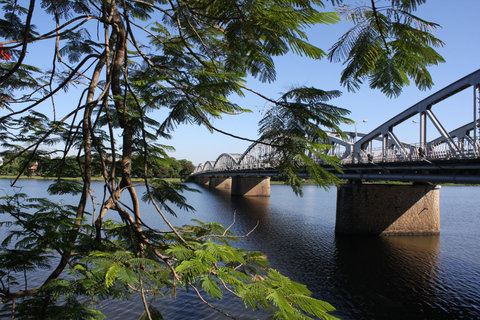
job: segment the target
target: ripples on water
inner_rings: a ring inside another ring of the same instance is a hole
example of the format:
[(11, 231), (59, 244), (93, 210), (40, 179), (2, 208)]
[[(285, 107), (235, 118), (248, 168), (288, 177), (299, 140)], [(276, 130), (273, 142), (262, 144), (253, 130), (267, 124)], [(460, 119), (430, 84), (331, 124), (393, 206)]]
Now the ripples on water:
[[(334, 235), (336, 196), (335, 188), (327, 192), (312, 186), (305, 186), (303, 199), (296, 197), (287, 186), (272, 185), (270, 198), (230, 197), (229, 192), (213, 191), (196, 186), (203, 194), (187, 194), (188, 202), (197, 209), (196, 213), (179, 213), (179, 218), (171, 218), (174, 225), (183, 225), (193, 218), (205, 221), (217, 221), (226, 226), (230, 225), (236, 212), (234, 231), (237, 235), (248, 233), (258, 222), (259, 226), (247, 241), (242, 241), (240, 245), (249, 250), (260, 250), (267, 254), (273, 267), (292, 279), (307, 285), (315, 297), (329, 302), (337, 308), (336, 316), (342, 319), (480, 319), (480, 199), (480, 187), (442, 187), (441, 192), (441, 234), (436, 236), (357, 237)], [(212, 311), (189, 292), (174, 299), (154, 302), (154, 306), (160, 309), (166, 318), (172, 320), (227, 319), (221, 315)], [(142, 307), (138, 301), (104, 301), (102, 306), (109, 319), (137, 319)], [(261, 315), (247, 313), (241, 302), (226, 300), (220, 304), (228, 312), (242, 319), (255, 319)], [(148, 223), (161, 227), (160, 218), (155, 214), (143, 218)]]

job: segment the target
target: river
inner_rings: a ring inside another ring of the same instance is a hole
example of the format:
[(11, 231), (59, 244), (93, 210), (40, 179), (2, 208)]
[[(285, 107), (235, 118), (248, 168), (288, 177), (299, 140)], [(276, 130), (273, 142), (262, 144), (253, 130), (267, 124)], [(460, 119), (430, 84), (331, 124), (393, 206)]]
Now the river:
[[(197, 209), (195, 213), (178, 211), (178, 218), (171, 217), (173, 225), (183, 225), (193, 218), (205, 221), (217, 221), (226, 226), (231, 224), (235, 213), (234, 232), (238, 235), (246, 234), (259, 223), (257, 229), (240, 246), (250, 250), (258, 250), (266, 253), (273, 267), (292, 279), (307, 285), (314, 297), (331, 303), (338, 310), (333, 314), (341, 319), (480, 319), (480, 187), (454, 186), (442, 187), (440, 191), (441, 233), (435, 236), (401, 236), (379, 237), (338, 236), (334, 234), (336, 198), (336, 189), (325, 190), (312, 186), (304, 186), (304, 197), (296, 197), (288, 186), (271, 185), (271, 197), (231, 197), (228, 192), (203, 188), (194, 184), (188, 184), (203, 192), (186, 194), (189, 203)], [(165, 318), (170, 320), (227, 319), (221, 315), (214, 312), (193, 297), (193, 293), (189, 292), (176, 298), (154, 302), (155, 306), (161, 310)], [(137, 319), (141, 308), (138, 301), (115, 302), (104, 301), (101, 308), (109, 319)], [(249, 320), (257, 317), (246, 311), (241, 303), (228, 300), (213, 302), (242, 319)], [(19, 181), (24, 187), (22, 191), (37, 196), (44, 195), (48, 181), (35, 180)], [(144, 215), (144, 220), (153, 226), (162, 227), (158, 214)], [(6, 180), (0, 180), (0, 189), (11, 193)]]

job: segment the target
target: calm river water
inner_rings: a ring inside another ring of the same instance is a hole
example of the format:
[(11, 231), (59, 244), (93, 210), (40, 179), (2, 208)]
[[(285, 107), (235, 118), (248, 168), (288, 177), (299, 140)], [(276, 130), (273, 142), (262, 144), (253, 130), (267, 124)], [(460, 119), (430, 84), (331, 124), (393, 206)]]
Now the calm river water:
[[(231, 197), (228, 192), (210, 190), (191, 184), (190, 186), (201, 190), (202, 194), (186, 193), (189, 203), (198, 210), (194, 213), (178, 212), (178, 217), (170, 219), (174, 225), (188, 224), (193, 217), (203, 221), (217, 221), (226, 226), (230, 225), (236, 211), (236, 222), (233, 229), (237, 235), (248, 233), (259, 221), (259, 226), (247, 241), (243, 241), (238, 245), (251, 250), (259, 250), (267, 254), (273, 267), (294, 280), (306, 284), (316, 298), (327, 301), (338, 308), (334, 315), (342, 319), (480, 319), (480, 187), (442, 187), (440, 192), (441, 232), (439, 236), (369, 237), (336, 236), (334, 232), (336, 199), (336, 188), (326, 191), (313, 186), (304, 186), (304, 198), (296, 197), (288, 186), (271, 185), (271, 198)], [(161, 310), (165, 318), (171, 320), (228, 319), (212, 311), (200, 302), (190, 292), (181, 295), (174, 300), (157, 301), (153, 304)], [(115, 302), (107, 301), (102, 303), (104, 313), (111, 319), (137, 319), (142, 307), (138, 301)], [(228, 300), (214, 303), (221, 306), (240, 319), (250, 320), (263, 316), (246, 312), (242, 303)], [(48, 181), (29, 180), (20, 182), (24, 187), (22, 191), (39, 196), (47, 189)], [(159, 217), (154, 213), (144, 216), (144, 220), (154, 226), (162, 228)], [(13, 192), (5, 180), (0, 180), (0, 188), (9, 193)]]

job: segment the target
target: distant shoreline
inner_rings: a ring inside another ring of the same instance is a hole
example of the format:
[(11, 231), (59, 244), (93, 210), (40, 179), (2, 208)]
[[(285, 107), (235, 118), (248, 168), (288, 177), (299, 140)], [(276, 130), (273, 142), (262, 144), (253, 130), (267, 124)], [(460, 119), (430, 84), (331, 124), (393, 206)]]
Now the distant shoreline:
[[(56, 177), (32, 176), (29, 177), (27, 176), (20, 176), (19, 179), (24, 180), (28, 179), (41, 180), (54, 180), (58, 178)], [(437, 185), (446, 186), (480, 186), (480, 184), (462, 184), (444, 183)], [(161, 178), (164, 180), (171, 183), (176, 183), (189, 182), (191, 181), (183, 181), (179, 178)], [(401, 182), (383, 181), (376, 181), (374, 182), (368, 182), (375, 184), (410, 184), (408, 183)], [(17, 178), (16, 176), (4, 175), (0, 175), (0, 179), (8, 179), (12, 180)], [(285, 181), (271, 181), (270, 183), (273, 185), (286, 185)], [(76, 180), (80, 181), (82, 179), (79, 177), (65, 177), (61, 179), (68, 180)], [(310, 180), (306, 180), (301, 184), (306, 185), (314, 185), (315, 183)], [(104, 181), (103, 177), (92, 177), (92, 181)], [(142, 182), (145, 180), (138, 178), (133, 178), (132, 181), (137, 182)]]
[[(55, 177), (33, 176), (20, 176), (19, 179), (24, 180), (30, 179), (37, 180), (55, 180), (59, 178)], [(177, 183), (182, 182), (180, 178), (161, 178), (167, 181), (173, 183)], [(0, 175), (0, 179), (6, 179), (13, 180), (17, 178), (17, 176), (5, 175)], [(61, 179), (66, 180), (77, 180), (79, 181), (83, 180), (79, 177), (64, 177)], [(103, 177), (92, 177), (92, 181), (104, 181)], [(144, 180), (145, 179), (136, 178), (132, 178), (132, 181), (137, 182), (143, 182)]]

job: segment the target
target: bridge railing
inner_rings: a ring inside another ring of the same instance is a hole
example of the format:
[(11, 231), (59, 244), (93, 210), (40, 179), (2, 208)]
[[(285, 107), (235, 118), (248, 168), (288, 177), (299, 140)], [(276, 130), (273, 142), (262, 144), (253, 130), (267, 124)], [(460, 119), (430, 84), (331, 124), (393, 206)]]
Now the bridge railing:
[[(401, 150), (394, 148), (384, 149), (380, 147), (376, 148), (370, 148), (366, 150), (362, 150), (360, 154), (348, 155), (340, 151), (330, 154), (339, 158), (341, 164), (377, 163), (410, 162), (418, 162), (426, 160), (430, 161), (443, 160), (480, 158), (480, 140), (475, 144), (473, 140), (461, 139), (454, 139), (455, 145), (460, 147), (454, 151), (448, 143), (440, 143), (435, 145), (431, 144), (424, 146), (420, 144), (408, 144)], [(204, 165), (196, 167), (195, 174), (235, 171), (262, 170), (271, 169), (275, 167), (268, 162), (259, 160), (256, 162), (252, 161), (248, 161), (238, 164), (223, 166), (213, 166), (211, 160)]]
[(342, 159), (341, 155), (338, 156), (342, 164), (368, 163), (393, 162), (412, 162), (426, 160), (432, 160), (471, 159), (480, 157), (480, 143), (478, 140), (476, 144), (471, 140), (461, 139), (454, 139), (455, 145), (460, 146), (457, 150), (452, 150), (448, 144), (444, 143), (433, 145), (422, 146), (421, 144), (410, 144), (405, 148), (402, 151), (394, 148), (384, 150), (382, 147), (364, 150), (359, 154), (350, 155)]

